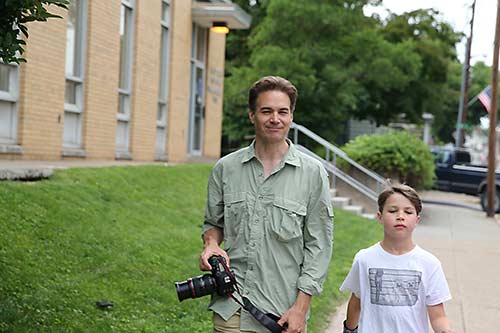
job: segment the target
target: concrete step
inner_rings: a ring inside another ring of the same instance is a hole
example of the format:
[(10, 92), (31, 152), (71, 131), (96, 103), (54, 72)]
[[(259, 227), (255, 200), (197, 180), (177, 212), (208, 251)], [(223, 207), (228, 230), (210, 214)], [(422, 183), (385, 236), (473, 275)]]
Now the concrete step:
[(363, 211), (363, 207), (362, 206), (354, 205), (348, 205), (343, 207), (344, 210), (351, 212), (358, 215), (362, 215)]
[(331, 187), (330, 192), (332, 199), (334, 196), (335, 198), (337, 194), (337, 190), (333, 188), (332, 189)]
[(363, 213), (361, 216), (365, 218), (375, 220), (376, 218), (376, 214), (368, 213)]
[(343, 208), (349, 205), (351, 201), (351, 199), (346, 197), (333, 197), (332, 200), (332, 202), (334, 209), (337, 208)]

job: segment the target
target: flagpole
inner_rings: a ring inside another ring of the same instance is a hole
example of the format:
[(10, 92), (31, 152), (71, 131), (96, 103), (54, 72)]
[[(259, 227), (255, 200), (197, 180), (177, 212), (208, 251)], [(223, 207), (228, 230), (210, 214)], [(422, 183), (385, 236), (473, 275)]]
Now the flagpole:
[(475, 9), (476, 0), (474, 0), (472, 4), (472, 16), (470, 22), (470, 33), (466, 43), (466, 50), (464, 59), (464, 63), (462, 73), (461, 92), (459, 104), (456, 133), (456, 139), (455, 146), (458, 148), (463, 147), (464, 142), (463, 127), (467, 117), (467, 107), (464, 108), (464, 106), (468, 106), (468, 93), (469, 77), (470, 69), (471, 47), (473, 33), (473, 29)]
[(488, 157), (487, 188), (487, 217), (495, 217), (495, 208), (496, 186), (495, 182), (496, 160), (496, 138), (497, 116), (497, 101), (498, 79), (499, 48), (500, 34), (500, 0), (497, 0), (497, 13), (494, 46), (494, 52), (492, 68), (491, 102), (489, 118)]
[(473, 99), (468, 102), (467, 107), (469, 107), (475, 103), (478, 99), (478, 95), (476, 95)]

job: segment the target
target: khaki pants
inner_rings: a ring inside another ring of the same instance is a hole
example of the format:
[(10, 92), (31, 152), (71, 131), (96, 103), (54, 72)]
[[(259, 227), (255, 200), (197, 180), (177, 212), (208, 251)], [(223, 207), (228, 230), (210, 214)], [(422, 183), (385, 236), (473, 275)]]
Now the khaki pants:
[[(214, 333), (254, 333), (256, 332), (240, 331), (240, 311), (239, 311), (231, 317), (226, 321), (224, 319), (214, 312), (213, 320), (214, 328)], [(306, 327), (304, 333), (308, 332)]]
[[(240, 311), (236, 313), (226, 321), (220, 316), (214, 312), (213, 320), (214, 328), (214, 333), (242, 333), (242, 331), (240, 331)], [(243, 333), (256, 333), (254, 332), (250, 332), (246, 331)]]

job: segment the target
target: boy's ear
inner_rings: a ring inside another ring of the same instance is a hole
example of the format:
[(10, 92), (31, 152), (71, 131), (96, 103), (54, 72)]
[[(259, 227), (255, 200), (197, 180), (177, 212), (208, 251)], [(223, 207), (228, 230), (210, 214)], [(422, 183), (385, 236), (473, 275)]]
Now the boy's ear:
[(383, 224), (382, 219), (382, 213), (379, 211), (378, 211), (376, 216), (379, 223), (382, 224)]
[(249, 118), (251, 123), (254, 124), (254, 120), (255, 112), (251, 111), (249, 113)]

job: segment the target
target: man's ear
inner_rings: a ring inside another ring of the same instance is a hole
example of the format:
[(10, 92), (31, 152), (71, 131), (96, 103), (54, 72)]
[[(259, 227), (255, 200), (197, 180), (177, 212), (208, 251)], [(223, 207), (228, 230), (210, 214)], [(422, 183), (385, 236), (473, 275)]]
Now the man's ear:
[(254, 124), (255, 111), (254, 113), (254, 111), (250, 111), (249, 114), (249, 118), (251, 123)]
[(379, 223), (382, 224), (383, 224), (382, 219), (382, 214), (379, 210), (376, 215), (376, 217)]

